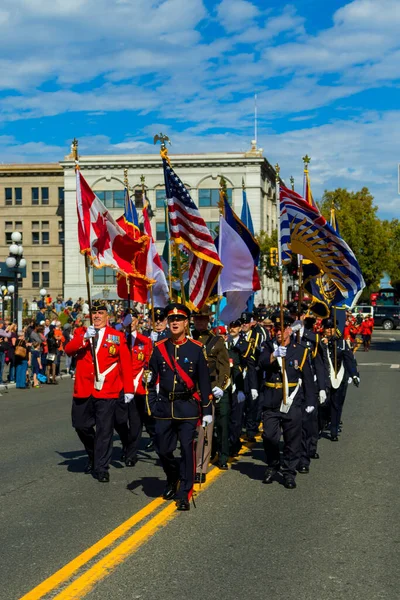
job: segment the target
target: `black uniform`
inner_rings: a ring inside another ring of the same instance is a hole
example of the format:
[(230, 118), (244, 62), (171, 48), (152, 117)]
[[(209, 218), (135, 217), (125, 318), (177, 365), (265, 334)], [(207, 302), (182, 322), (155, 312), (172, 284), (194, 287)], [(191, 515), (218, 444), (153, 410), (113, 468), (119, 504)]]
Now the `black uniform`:
[(281, 368), (276, 358), (271, 364), (271, 356), (274, 348), (273, 344), (265, 344), (259, 360), (259, 367), (265, 375), (264, 383), (260, 399), (262, 408), (263, 432), (263, 441), (268, 467), (275, 473), (280, 467), (279, 443), (282, 429), (284, 441), (282, 472), (285, 478), (294, 480), (301, 452), (302, 426), (302, 411), (305, 395), (314, 390), (313, 374), (307, 359), (308, 349), (301, 345), (292, 342), (287, 346), (286, 363), (286, 370), (289, 387), (288, 394), (292, 393), (298, 385), (296, 394), (287, 413), (280, 411), (283, 398), (282, 387), (282, 375)]
[[(346, 341), (342, 338), (331, 338), (327, 344), (327, 354), (329, 366), (328, 406), (330, 411), (331, 433), (331, 438), (337, 438), (342, 412), (347, 390), (349, 377), (359, 377), (356, 360)], [(337, 374), (335, 378), (335, 345), (336, 347), (336, 358)]]
[(241, 444), (240, 439), (243, 421), (244, 401), (240, 402), (238, 398), (238, 392), (245, 394), (247, 389), (257, 389), (257, 377), (255, 367), (255, 358), (253, 352), (253, 346), (242, 335), (235, 339), (228, 338), (228, 350), (231, 367), (231, 377), (232, 385), (231, 392), (232, 396), (231, 403), (230, 428), (229, 438), (231, 455), (236, 454), (240, 449)]
[[(194, 476), (194, 441), (197, 423), (202, 416), (212, 414), (212, 397), (209, 372), (202, 344), (187, 337), (182, 343), (174, 344), (172, 339), (166, 338), (160, 342), (156, 342), (149, 367), (152, 374), (148, 398), (151, 411), (156, 420), (155, 445), (169, 484), (173, 484), (180, 479), (180, 488), (177, 495), (177, 499), (186, 499), (190, 498), (193, 486)], [(177, 372), (171, 369), (162, 355), (161, 345), (167, 352), (173, 365), (173, 357), (179, 366), (189, 375), (200, 394), (200, 402), (192, 396), (196, 389), (189, 390)], [(174, 457), (173, 453), (176, 448), (179, 439), (181, 447), (181, 460), (180, 464)], [(158, 382), (159, 392), (155, 389)]]

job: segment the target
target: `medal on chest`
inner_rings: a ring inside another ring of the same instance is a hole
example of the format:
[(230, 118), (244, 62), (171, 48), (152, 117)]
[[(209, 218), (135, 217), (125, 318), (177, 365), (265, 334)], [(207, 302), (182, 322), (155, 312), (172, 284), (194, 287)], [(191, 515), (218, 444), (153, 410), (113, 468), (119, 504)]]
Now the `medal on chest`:
[(111, 344), (113, 345), (110, 345), (108, 351), (110, 356), (114, 356), (116, 353), (116, 349), (115, 345)]

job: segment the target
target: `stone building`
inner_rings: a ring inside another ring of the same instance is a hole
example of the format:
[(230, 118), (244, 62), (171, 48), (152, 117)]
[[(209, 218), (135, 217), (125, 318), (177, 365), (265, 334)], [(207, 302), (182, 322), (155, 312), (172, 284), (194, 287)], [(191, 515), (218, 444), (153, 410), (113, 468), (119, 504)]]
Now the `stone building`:
[[(218, 225), (219, 215), (218, 207), (220, 176), (224, 176), (227, 182), (228, 196), (235, 211), (240, 215), (242, 204), (242, 179), (245, 184), (255, 232), (263, 230), (270, 234), (276, 226), (275, 170), (254, 144), (249, 152), (193, 154), (170, 154), (171, 164), (190, 192), (194, 201), (199, 208), (212, 233)], [(159, 154), (101, 155), (80, 157), (81, 172), (93, 190), (117, 219), (123, 213), (124, 201), (124, 169), (128, 169), (129, 186), (138, 192), (136, 205), (140, 216), (141, 176), (145, 177), (146, 194), (154, 213), (152, 227), (159, 251), (162, 252), (166, 236), (164, 203), (165, 197), (162, 163)], [(77, 234), (76, 184), (73, 160), (70, 156), (60, 163), (64, 170), (65, 208), (65, 263), (64, 296), (73, 298), (86, 296), (84, 261), (79, 252)], [(115, 273), (110, 269), (94, 270), (91, 274), (93, 295), (115, 291)], [(278, 285), (272, 281), (264, 281), (263, 292), (258, 294), (257, 301), (274, 302), (278, 300)]]
[(8, 255), (12, 232), (16, 230), (21, 232), (25, 258), (27, 262), (27, 276), (21, 282), (20, 297), (29, 301), (35, 297), (39, 300), (39, 289), (44, 288), (54, 297), (63, 292), (64, 270), (63, 250), (64, 246), (64, 172), (59, 163), (53, 164), (16, 164), (0, 165), (0, 261), (4, 261)]

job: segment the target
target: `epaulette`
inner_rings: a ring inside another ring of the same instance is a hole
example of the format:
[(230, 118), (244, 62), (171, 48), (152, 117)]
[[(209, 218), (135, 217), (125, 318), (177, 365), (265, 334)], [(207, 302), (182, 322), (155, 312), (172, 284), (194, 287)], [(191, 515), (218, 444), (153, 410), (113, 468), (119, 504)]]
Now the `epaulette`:
[(203, 347), (203, 346), (202, 342), (199, 341), (192, 338), (188, 338), (188, 340), (201, 347)]
[(169, 338), (165, 338), (161, 340), (160, 340), (155, 343), (155, 346), (159, 346), (159, 345), (167, 342)]

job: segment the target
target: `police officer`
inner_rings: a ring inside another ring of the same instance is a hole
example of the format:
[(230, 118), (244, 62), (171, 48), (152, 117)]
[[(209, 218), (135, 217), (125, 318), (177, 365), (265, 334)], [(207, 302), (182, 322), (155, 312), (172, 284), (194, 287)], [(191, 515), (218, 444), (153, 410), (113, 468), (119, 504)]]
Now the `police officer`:
[(326, 345), (327, 351), (327, 357), (329, 369), (328, 406), (330, 413), (330, 423), (331, 441), (338, 442), (339, 427), (341, 419), (343, 407), (347, 391), (348, 383), (351, 380), (358, 388), (360, 379), (355, 358), (353, 353), (350, 349), (348, 343), (344, 340), (339, 331), (334, 329), (334, 320), (330, 318), (323, 320), (324, 329), (324, 337), (321, 341)]
[[(282, 340), (281, 329), (277, 329), (275, 341), (265, 344), (259, 359), (259, 366), (264, 374), (264, 383), (261, 393), (261, 398), (263, 429), (263, 441), (267, 464), (267, 468), (262, 483), (271, 484), (280, 468), (280, 459), (279, 444), (282, 430), (284, 441), (282, 471), (285, 488), (292, 489), (296, 487), (295, 477), (301, 451), (302, 429), (302, 405), (308, 392), (314, 386), (313, 375), (307, 360), (308, 349), (294, 342), (291, 338), (291, 330), (289, 326), (293, 320), (288, 316), (284, 316), (285, 333)], [(273, 316), (277, 328), (281, 327), (280, 316)], [(283, 397), (283, 381), (285, 382), (286, 402)], [(283, 362), (285, 358), (285, 370), (282, 372)]]
[[(166, 338), (156, 343), (150, 362), (151, 380), (150, 378), (148, 399), (151, 412), (156, 421), (155, 445), (168, 481), (163, 495), (164, 499), (176, 499), (178, 510), (186, 511), (190, 509), (189, 501), (192, 494), (194, 478), (194, 442), (197, 423), (200, 418), (205, 429), (212, 421), (212, 394), (208, 367), (202, 343), (186, 336), (191, 311), (183, 305), (174, 303), (166, 306), (166, 313), (171, 333), (171, 338)], [(179, 439), (181, 450), (181, 459), (180, 466), (173, 454)]]
[[(108, 468), (111, 457), (115, 407), (122, 390), (126, 404), (133, 400), (133, 379), (130, 355), (124, 334), (108, 326), (107, 304), (100, 300), (92, 303), (93, 326), (76, 328), (72, 340), (65, 346), (65, 351), (68, 356), (76, 356), (76, 366), (72, 410), (72, 423), (88, 454), (89, 460), (85, 472), (94, 474), (100, 482), (109, 482)], [(93, 356), (95, 357), (97, 369), (97, 379), (95, 366)]]
[[(209, 324), (210, 310), (209, 306), (204, 306), (199, 313), (193, 315), (194, 330), (192, 335), (194, 339), (200, 341), (205, 347), (210, 376), (213, 398), (213, 415), (215, 420), (216, 438), (218, 457), (217, 466), (225, 471), (228, 467), (227, 463), (229, 456), (229, 425), (230, 403), (227, 389), (230, 383), (230, 368), (228, 352), (223, 337), (215, 334), (208, 328)], [(202, 427), (198, 426), (198, 437), (196, 449), (196, 470), (195, 483), (205, 482), (211, 451), (213, 436), (213, 422), (205, 429), (208, 443), (204, 448), (204, 431)]]
[[(150, 330), (143, 334), (151, 338), (153, 343), (157, 342), (165, 338), (170, 337), (170, 331), (168, 327), (167, 316), (166, 318), (165, 308), (161, 307), (154, 307), (154, 310), (149, 312), (150, 322), (152, 328), (151, 332)], [(154, 313), (154, 322), (153, 324), (152, 317), (153, 311)]]
[(255, 359), (253, 351), (253, 344), (247, 341), (241, 333), (242, 322), (240, 318), (229, 323), (229, 334), (227, 340), (229, 358), (230, 362), (232, 387), (230, 388), (231, 398), (231, 410), (229, 434), (230, 448), (230, 455), (233, 456), (237, 455), (241, 447), (241, 437), (243, 421), (243, 414), (246, 397), (245, 392), (247, 379), (247, 388), (256, 389), (257, 385), (257, 377), (255, 367)]
[[(255, 436), (258, 432), (259, 423), (258, 419), (259, 413), (259, 404), (258, 400), (259, 392), (258, 390), (259, 386), (257, 376), (253, 379), (245, 377), (245, 391), (246, 401), (244, 410), (245, 412), (245, 424), (247, 439), (250, 442), (255, 442)], [(251, 352), (256, 365), (261, 347), (262, 338), (260, 334), (254, 327), (255, 323), (254, 314), (249, 312), (244, 312), (241, 316), (242, 325), (241, 328), (241, 335), (251, 346)]]

